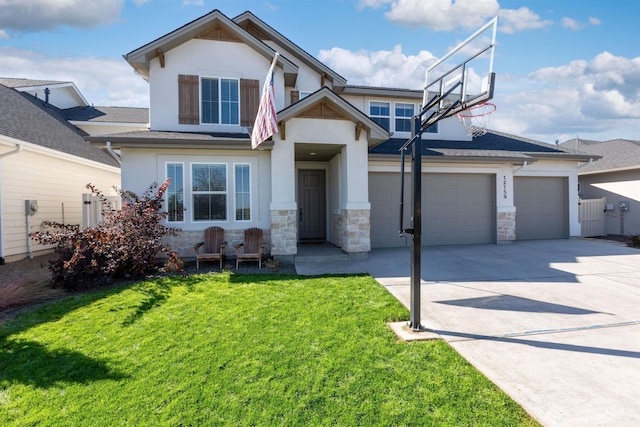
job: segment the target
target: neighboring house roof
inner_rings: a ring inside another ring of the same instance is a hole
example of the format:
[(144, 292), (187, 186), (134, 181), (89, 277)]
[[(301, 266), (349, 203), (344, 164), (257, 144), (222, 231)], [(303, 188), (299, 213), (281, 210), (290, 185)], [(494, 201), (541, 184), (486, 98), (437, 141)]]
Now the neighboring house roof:
[(0, 77), (0, 84), (12, 88), (21, 88), (39, 86), (56, 85), (73, 83), (68, 81), (43, 80), (39, 80), (22, 78), (14, 78)]
[[(275, 50), (246, 31), (218, 10), (213, 11), (147, 44), (124, 55), (124, 59), (140, 74), (144, 77), (148, 77), (150, 61), (157, 57), (164, 58), (164, 53), (196, 37), (207, 37), (207, 33), (224, 32), (226, 38), (233, 39), (243, 42), (271, 61), (275, 55)], [(286, 85), (294, 87), (299, 67), (282, 55), (279, 55), (277, 62), (284, 69)]]
[(579, 139), (574, 139), (561, 143), (560, 146), (572, 149), (588, 155), (601, 157), (599, 161), (582, 166), (577, 173), (582, 175), (636, 169), (640, 169), (640, 141), (621, 139), (615, 139), (602, 142), (598, 141)]
[(54, 150), (113, 166), (120, 166), (110, 155), (92, 146), (83, 139), (86, 133), (69, 124), (65, 119), (61, 110), (51, 104), (45, 105), (44, 101), (27, 94), (19, 92), (15, 89), (0, 85), (0, 134), (14, 139), (31, 143)]
[(306, 65), (329, 78), (333, 83), (335, 89), (346, 86), (346, 79), (311, 55), (249, 11), (246, 11), (232, 20), (259, 40), (272, 40), (277, 44), (283, 46), (289, 51), (293, 53), (297, 59), (301, 61)]
[[(117, 149), (123, 146), (132, 147), (150, 147), (154, 146), (171, 147), (177, 147), (178, 145), (182, 148), (195, 147), (203, 147), (201, 146), (230, 149), (237, 148), (245, 149), (251, 147), (251, 142), (250, 135), (246, 133), (203, 133), (147, 130), (145, 131), (134, 131), (103, 135), (87, 136), (84, 140), (95, 143), (103, 143), (110, 142), (113, 148)], [(266, 147), (274, 145), (272, 141), (266, 141), (261, 144), (261, 147)]]
[(79, 122), (99, 122), (122, 123), (136, 123), (145, 124), (149, 122), (149, 108), (119, 107), (98, 107), (88, 106), (86, 107), (77, 107), (64, 110), (64, 114), (67, 120)]
[[(553, 145), (488, 129), (487, 134), (479, 137), (475, 137), (470, 141), (461, 141), (436, 139), (422, 140), (422, 154), (432, 160), (480, 160), (485, 161), (490, 160), (510, 162), (517, 161), (526, 161), (530, 163), (542, 158), (554, 158), (566, 160), (588, 161), (589, 156), (570, 149), (561, 148)], [(377, 155), (401, 155), (399, 150), (407, 139), (392, 138), (370, 149), (370, 154)]]
[[(71, 102), (75, 105), (80, 105), (85, 106), (89, 104), (80, 91), (73, 82), (69, 81), (41, 80), (21, 78), (16, 78), (0, 77), (0, 84), (12, 88), (16, 89), (21, 92), (29, 92), (33, 95), (37, 96), (40, 91), (41, 98), (45, 98), (41, 91), (45, 91), (45, 89), (55, 90), (57, 89), (67, 94), (65, 95), (71, 98), (66, 100)], [(67, 107), (57, 103), (58, 107), (65, 108)], [(55, 104), (55, 102), (52, 98), (51, 102)]]

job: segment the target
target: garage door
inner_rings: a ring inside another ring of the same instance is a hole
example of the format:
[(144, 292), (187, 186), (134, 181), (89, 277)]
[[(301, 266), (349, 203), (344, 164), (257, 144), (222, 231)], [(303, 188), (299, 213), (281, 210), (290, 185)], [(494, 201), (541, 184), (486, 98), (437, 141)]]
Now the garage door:
[(567, 179), (562, 177), (514, 177), (514, 197), (516, 209), (516, 240), (524, 240), (569, 238), (568, 225), (568, 212)]
[[(495, 191), (494, 176), (487, 174), (423, 174), (422, 208), (423, 218), (423, 245), (450, 245), (495, 243)], [(371, 207), (371, 243), (373, 248), (406, 246), (410, 243), (409, 239), (398, 237), (399, 219), (399, 174), (387, 173), (371, 173), (369, 186)], [(405, 227), (409, 226), (410, 199), (407, 193), (405, 197)], [(409, 193), (409, 178), (407, 174), (406, 181), (406, 192)]]

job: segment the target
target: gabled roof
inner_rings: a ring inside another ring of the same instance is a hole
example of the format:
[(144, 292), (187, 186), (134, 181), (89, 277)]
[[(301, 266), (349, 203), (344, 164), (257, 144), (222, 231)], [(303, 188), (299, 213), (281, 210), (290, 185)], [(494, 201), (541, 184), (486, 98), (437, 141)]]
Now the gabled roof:
[(621, 139), (615, 139), (602, 142), (598, 141), (579, 139), (573, 139), (560, 144), (563, 148), (567, 148), (597, 157), (602, 157), (597, 162), (591, 163), (580, 168), (579, 175), (618, 171), (636, 169), (640, 169), (640, 141)]
[(63, 89), (68, 88), (70, 91), (69, 95), (74, 98), (76, 103), (84, 105), (89, 105), (89, 104), (80, 91), (73, 82), (69, 81), (40, 80), (21, 78), (16, 78), (0, 77), (0, 85), (3, 85), (7, 87), (14, 88), (22, 92), (36, 92), (40, 90), (44, 90), (45, 88), (52, 89)]
[[(124, 55), (124, 59), (143, 77), (148, 78), (150, 60), (194, 38), (211, 34), (217, 33), (230, 40), (235, 40), (245, 43), (270, 61), (275, 57), (275, 51), (270, 47), (250, 34), (222, 13), (217, 9), (151, 42)], [(298, 67), (284, 56), (280, 55), (277, 62), (279, 66), (283, 67), (287, 84), (292, 85), (297, 77)]]
[(117, 167), (118, 163), (108, 154), (92, 146), (82, 138), (86, 133), (79, 130), (66, 121), (61, 110), (51, 104), (45, 105), (43, 101), (32, 96), (0, 84), (0, 134), (18, 140), (38, 145), (43, 147), (90, 160)]
[(369, 147), (389, 138), (389, 132), (374, 121), (361, 111), (338, 95), (326, 86), (299, 101), (278, 112), (278, 122), (282, 123), (294, 118), (303, 116), (307, 113), (311, 113), (316, 108), (326, 108), (334, 112), (340, 117), (350, 120), (357, 124), (359, 123), (368, 134)]
[[(430, 160), (463, 161), (471, 160), (476, 161), (517, 162), (526, 161), (530, 163), (540, 159), (550, 159), (588, 161), (590, 157), (576, 151), (517, 136), (490, 130), (484, 136), (475, 137), (470, 141), (464, 141), (431, 139), (422, 141), (422, 154)], [(373, 155), (400, 155), (399, 150), (407, 139), (392, 138), (370, 149), (369, 153)]]
[(66, 120), (73, 122), (98, 122), (121, 123), (128, 123), (145, 124), (149, 123), (149, 108), (119, 107), (99, 107), (87, 106), (85, 107), (77, 107), (63, 110)]
[(327, 78), (333, 82), (334, 90), (338, 90), (346, 85), (346, 79), (321, 62), (263, 21), (248, 10), (232, 19), (233, 21), (258, 39), (272, 41), (279, 45), (284, 46), (288, 51), (293, 53), (297, 59), (320, 74), (324, 74)]

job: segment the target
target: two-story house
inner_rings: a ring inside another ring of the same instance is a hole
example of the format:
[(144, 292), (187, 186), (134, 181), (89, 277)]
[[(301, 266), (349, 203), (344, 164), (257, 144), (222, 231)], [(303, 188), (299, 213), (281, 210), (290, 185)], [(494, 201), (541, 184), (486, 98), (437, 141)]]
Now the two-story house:
[[(191, 246), (202, 238), (203, 229), (215, 224), (224, 227), (229, 242), (239, 241), (243, 230), (253, 226), (263, 228), (272, 256), (295, 256), (299, 242), (327, 240), (349, 253), (366, 253), (373, 248), (406, 246), (406, 239), (398, 236), (400, 177), (399, 146), (409, 137), (411, 120), (422, 100), (422, 91), (355, 86), (248, 11), (232, 19), (215, 10), (123, 56), (150, 85), (150, 130), (88, 137), (95, 145), (119, 150), (122, 157), (122, 188), (140, 192), (153, 181), (172, 180), (167, 197), (168, 224), (184, 231), (172, 246), (185, 256), (192, 255)], [(467, 137), (463, 126), (455, 118), (443, 120), (424, 137), (423, 190), (424, 242), (428, 245), (510, 242), (515, 239), (562, 238), (579, 235), (576, 162), (584, 157), (547, 144), (494, 132), (478, 138)], [(276, 51), (279, 55), (274, 77), (279, 133), (252, 151), (250, 137), (265, 76)]]

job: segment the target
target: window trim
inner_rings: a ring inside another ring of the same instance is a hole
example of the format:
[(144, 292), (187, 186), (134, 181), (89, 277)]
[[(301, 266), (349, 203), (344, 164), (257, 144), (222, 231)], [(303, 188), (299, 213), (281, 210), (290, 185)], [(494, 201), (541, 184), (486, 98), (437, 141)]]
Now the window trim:
[[(253, 217), (252, 188), (252, 178), (251, 163), (245, 162), (233, 162), (234, 180), (234, 204), (233, 209), (234, 213), (233, 220), (237, 222), (242, 222), (244, 223), (253, 221)], [(238, 193), (237, 189), (238, 183), (236, 176), (236, 166), (247, 166), (249, 175), (248, 177), (249, 189), (248, 193), (241, 193), (244, 194), (248, 194), (249, 206), (249, 219), (238, 219), (237, 215), (238, 205), (238, 198), (237, 200)]]
[(165, 177), (169, 179), (169, 165), (182, 165), (182, 194), (183, 212), (181, 221), (173, 221), (170, 219), (169, 200), (170, 195), (169, 191), (173, 183), (173, 179), (167, 190), (167, 195), (165, 204), (166, 210), (168, 214), (166, 219), (168, 223), (175, 224), (184, 224), (186, 221), (186, 213), (185, 215), (187, 201), (185, 197), (186, 192), (185, 189), (185, 163), (180, 161), (165, 161)]
[[(200, 107), (199, 121), (200, 125), (227, 126), (240, 126), (242, 120), (241, 115), (241, 79), (236, 77), (206, 76), (199, 76), (199, 109)], [(237, 97), (236, 101), (237, 107), (237, 123), (222, 123), (222, 99), (221, 95), (222, 91), (222, 80), (226, 80), (235, 81), (237, 85)], [(218, 106), (218, 122), (212, 123), (203, 121), (204, 108), (203, 107), (203, 86), (202, 84), (203, 80), (217, 80), (218, 90), (218, 98), (217, 102)]]
[[(368, 116), (375, 122), (379, 125), (384, 128), (385, 127), (381, 125), (374, 119), (379, 118), (385, 118), (389, 120), (389, 125), (387, 131), (392, 132), (391, 128), (392, 124), (392, 102), (390, 101), (374, 100), (369, 100)], [(371, 112), (372, 104), (375, 103), (388, 104), (389, 114), (388, 116), (377, 115), (373, 115)]]
[[(192, 223), (204, 223), (206, 222), (229, 223), (229, 181), (228, 176), (229, 170), (228, 163), (218, 162), (201, 162), (197, 161), (195, 162), (190, 162), (190, 183), (189, 190), (190, 202), (192, 209), (191, 208), (192, 213), (190, 218)], [(222, 165), (225, 169), (225, 191), (193, 191), (193, 169), (194, 165)], [(194, 200), (193, 201), (194, 196), (200, 194), (225, 194), (225, 219), (195, 219), (195, 215)]]

